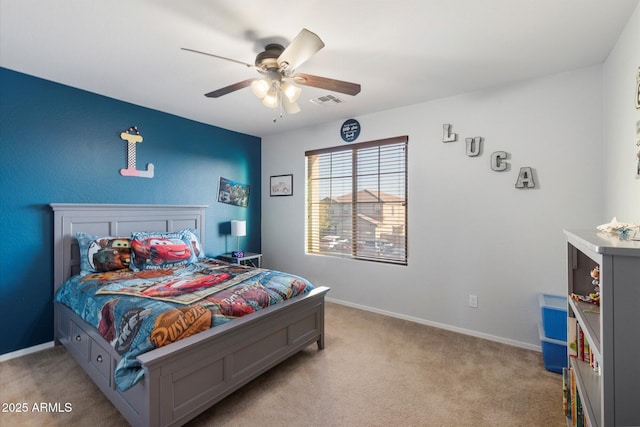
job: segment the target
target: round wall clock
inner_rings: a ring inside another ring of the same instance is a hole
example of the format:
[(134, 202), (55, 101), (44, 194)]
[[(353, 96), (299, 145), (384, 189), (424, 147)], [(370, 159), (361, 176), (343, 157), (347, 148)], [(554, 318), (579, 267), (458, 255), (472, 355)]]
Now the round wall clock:
[(342, 139), (346, 142), (351, 142), (355, 141), (358, 137), (360, 133), (360, 125), (358, 121), (354, 119), (349, 119), (343, 123), (341, 127), (340, 132)]

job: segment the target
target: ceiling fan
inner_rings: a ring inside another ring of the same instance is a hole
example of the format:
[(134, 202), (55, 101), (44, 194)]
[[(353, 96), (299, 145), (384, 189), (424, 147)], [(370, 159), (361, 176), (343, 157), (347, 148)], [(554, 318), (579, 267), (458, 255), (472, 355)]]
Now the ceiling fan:
[(280, 108), (289, 114), (295, 114), (301, 110), (296, 102), (301, 93), (301, 88), (295, 85), (310, 86), (355, 96), (361, 91), (360, 84), (300, 73), (294, 73), (296, 69), (326, 45), (321, 40), (315, 33), (303, 28), (300, 32), (286, 48), (276, 43), (267, 44), (264, 51), (259, 53), (255, 59), (255, 65), (217, 55), (187, 48), (180, 49), (197, 53), (237, 63), (256, 70), (264, 77), (255, 79), (247, 79), (205, 94), (208, 97), (217, 98), (243, 88), (251, 86), (253, 92), (262, 102), (266, 106), (272, 108)]

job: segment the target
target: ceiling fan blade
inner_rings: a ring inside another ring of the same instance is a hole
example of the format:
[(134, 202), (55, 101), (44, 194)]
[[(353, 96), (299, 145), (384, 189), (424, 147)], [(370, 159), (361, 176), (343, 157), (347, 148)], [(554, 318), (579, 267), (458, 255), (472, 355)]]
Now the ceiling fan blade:
[(183, 50), (196, 53), (213, 57), (237, 63), (245, 66), (251, 68), (256, 68), (255, 65), (247, 63), (237, 60), (217, 55), (192, 49), (188, 48), (180, 48)]
[[(277, 60), (278, 66), (290, 71), (295, 69), (305, 62), (321, 49), (325, 46), (321, 39), (314, 33), (304, 28), (301, 31), (285, 49), (280, 55)], [(284, 66), (285, 63), (289, 65)]]
[(355, 96), (362, 90), (360, 84), (337, 80), (313, 75), (299, 73), (292, 76), (295, 83), (302, 85), (310, 86), (328, 90)]
[(227, 94), (244, 88), (251, 85), (251, 83), (256, 79), (248, 79), (243, 81), (242, 81), (219, 89), (205, 94), (206, 97), (217, 98)]

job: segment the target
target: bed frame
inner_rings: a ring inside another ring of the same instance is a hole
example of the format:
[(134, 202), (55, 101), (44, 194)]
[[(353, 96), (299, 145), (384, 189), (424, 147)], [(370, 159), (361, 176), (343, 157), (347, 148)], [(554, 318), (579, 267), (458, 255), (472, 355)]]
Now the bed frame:
[[(118, 390), (113, 379), (114, 369), (120, 358), (111, 345), (102, 338), (96, 329), (85, 322), (71, 310), (59, 303), (54, 304), (54, 332), (56, 344), (62, 344), (132, 426), (167, 426), (182, 425), (256, 377), (314, 342), (321, 350), (324, 346), (324, 297), (330, 288), (318, 287), (311, 292), (138, 356), (144, 370), (144, 378), (125, 393)], [(79, 251), (75, 236), (78, 231), (99, 235), (127, 236), (134, 231), (175, 231), (188, 227), (197, 229), (205, 242), (205, 206), (70, 204), (50, 204), (54, 212), (54, 291), (79, 270)]]

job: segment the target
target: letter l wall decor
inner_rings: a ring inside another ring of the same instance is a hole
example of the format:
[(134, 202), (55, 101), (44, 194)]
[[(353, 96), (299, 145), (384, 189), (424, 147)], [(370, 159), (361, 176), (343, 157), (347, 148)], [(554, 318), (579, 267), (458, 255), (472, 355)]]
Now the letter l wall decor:
[(136, 126), (132, 126), (126, 131), (120, 133), (120, 139), (127, 141), (127, 168), (120, 169), (120, 174), (123, 176), (153, 178), (154, 174), (154, 166), (151, 162), (147, 164), (147, 170), (136, 170), (136, 145), (142, 142), (143, 138)]

